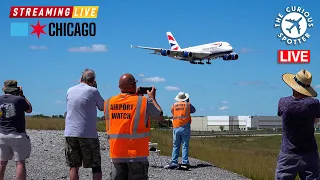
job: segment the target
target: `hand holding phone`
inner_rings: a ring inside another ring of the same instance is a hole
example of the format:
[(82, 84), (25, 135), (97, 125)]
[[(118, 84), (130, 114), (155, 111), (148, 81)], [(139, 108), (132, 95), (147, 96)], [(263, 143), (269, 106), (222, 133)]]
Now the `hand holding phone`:
[(22, 86), (19, 86), (19, 94), (18, 95), (23, 97), (25, 95), (23, 93)]
[(94, 81), (92, 86), (96, 88), (97, 88), (97, 85), (96, 81)]
[(152, 90), (152, 87), (139, 87), (138, 90), (138, 94), (147, 94), (147, 92)]
[(154, 99), (155, 101), (156, 93), (156, 89), (153, 85), (151, 89), (152, 90), (147, 90), (147, 93), (150, 99)]

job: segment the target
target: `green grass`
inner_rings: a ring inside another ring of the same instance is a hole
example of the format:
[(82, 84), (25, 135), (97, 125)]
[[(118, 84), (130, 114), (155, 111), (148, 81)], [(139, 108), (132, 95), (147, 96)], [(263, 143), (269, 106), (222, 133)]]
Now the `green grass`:
[[(255, 137), (226, 137), (204, 138), (192, 138), (190, 141), (190, 145), (189, 156), (195, 158), (212, 163), (217, 166), (255, 180), (267, 180), (274, 179), (274, 175), (277, 156), (278, 155), (281, 141), (281, 136)], [(27, 129), (48, 130), (64, 130), (64, 120), (52, 118), (45, 119), (41, 118), (29, 118), (27, 121)], [(164, 155), (171, 156), (172, 146), (172, 131), (152, 130), (151, 135), (151, 142), (157, 142)], [(99, 131), (105, 132), (105, 123), (100, 121), (97, 125)], [(320, 136), (316, 135), (317, 142), (320, 143)]]

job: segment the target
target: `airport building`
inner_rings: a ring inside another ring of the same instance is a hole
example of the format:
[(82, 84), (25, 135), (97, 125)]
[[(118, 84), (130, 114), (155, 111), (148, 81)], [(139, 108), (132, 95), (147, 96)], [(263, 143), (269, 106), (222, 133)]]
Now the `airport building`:
[(274, 129), (281, 128), (282, 124), (281, 119), (281, 117), (277, 116), (193, 116), (192, 119), (191, 129), (194, 131), (246, 131), (252, 129)]

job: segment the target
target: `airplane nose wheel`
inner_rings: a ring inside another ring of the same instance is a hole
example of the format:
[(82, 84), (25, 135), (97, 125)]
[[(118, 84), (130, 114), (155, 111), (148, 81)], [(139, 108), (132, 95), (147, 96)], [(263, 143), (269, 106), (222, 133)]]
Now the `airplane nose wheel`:
[(206, 64), (211, 64), (211, 62), (206, 62)]

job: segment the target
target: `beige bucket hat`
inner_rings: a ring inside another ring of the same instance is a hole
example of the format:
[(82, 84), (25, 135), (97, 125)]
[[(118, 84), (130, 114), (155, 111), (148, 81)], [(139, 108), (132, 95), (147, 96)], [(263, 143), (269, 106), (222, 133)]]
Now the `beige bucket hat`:
[(311, 86), (312, 79), (312, 75), (309, 71), (305, 70), (300, 70), (297, 74), (293, 74), (287, 73), (282, 75), (282, 78), (285, 83), (290, 87), (296, 91), (304, 95), (311, 97), (317, 97), (317, 93)]

